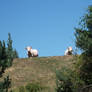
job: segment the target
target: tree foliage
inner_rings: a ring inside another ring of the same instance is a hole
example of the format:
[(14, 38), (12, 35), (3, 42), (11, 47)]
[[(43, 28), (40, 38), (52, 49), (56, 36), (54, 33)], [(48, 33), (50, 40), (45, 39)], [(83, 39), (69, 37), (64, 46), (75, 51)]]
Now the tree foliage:
[[(91, 84), (92, 86), (92, 6), (89, 6), (87, 12), (81, 19), (79, 24), (79, 28), (75, 28), (76, 47), (80, 49), (82, 52), (82, 54), (76, 57), (78, 58), (76, 59), (77, 61), (74, 66), (75, 66), (74, 69), (74, 70), (65, 69), (59, 70), (61, 71), (56, 72), (57, 81), (56, 83), (57, 85), (56, 92), (91, 92), (92, 90), (90, 89), (91, 88), (87, 89), (84, 87), (89, 87), (91, 86), (87, 86)], [(88, 91), (85, 91), (86, 90)]]
[(56, 87), (56, 92), (79, 92), (79, 91), (84, 84), (84, 83), (80, 78), (78, 74), (77, 74), (75, 70), (67, 69), (68, 68), (63, 68), (60, 70), (56, 71), (56, 79), (57, 77), (56, 81), (57, 89)]
[(44, 87), (38, 83), (29, 83), (24, 86), (20, 86), (19, 88), (11, 90), (13, 91), (11, 92), (48, 92), (44, 90), (46, 90), (46, 87)]
[(18, 54), (16, 50), (13, 49), (12, 45), (12, 41), (10, 33), (8, 34), (7, 47), (4, 40), (2, 41), (0, 41), (0, 75), (2, 75), (7, 67), (10, 67), (12, 64), (12, 62), (14, 58), (18, 58)]
[(79, 28), (75, 28), (76, 32), (75, 31), (76, 42), (76, 46), (88, 55), (92, 55), (92, 6), (89, 6), (87, 12), (81, 19), (80, 24), (79, 22), (80, 26)]
[(8, 92), (8, 91), (11, 86), (11, 80), (8, 75), (5, 79), (4, 77), (4, 81), (0, 82), (0, 92)]
[(92, 84), (92, 6), (89, 6), (87, 12), (81, 19), (80, 23), (80, 27), (79, 28), (75, 28), (75, 32), (76, 42), (76, 47), (78, 47), (82, 52), (82, 53), (78, 58), (77, 67), (78, 65), (77, 69), (79, 69), (79, 74), (81, 79), (84, 80), (86, 85)]

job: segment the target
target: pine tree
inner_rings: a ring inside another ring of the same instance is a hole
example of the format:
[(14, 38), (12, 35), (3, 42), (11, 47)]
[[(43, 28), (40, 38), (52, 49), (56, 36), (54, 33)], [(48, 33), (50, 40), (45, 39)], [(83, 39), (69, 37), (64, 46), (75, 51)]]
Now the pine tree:
[[(18, 54), (16, 50), (13, 50), (12, 43), (13, 42), (11, 38), (11, 34), (9, 33), (8, 32), (8, 37), (7, 46), (8, 48), (7, 47), (8, 57), (10, 60), (11, 61), (13, 61), (14, 58), (18, 58)], [(11, 63), (12, 65), (12, 62)]]
[(8, 41), (7, 42), (8, 50), (11, 51), (13, 50), (12, 46), (12, 42), (11, 35), (12, 34), (8, 33)]
[(4, 72), (6, 68), (11, 66), (14, 58), (18, 58), (18, 54), (16, 50), (13, 50), (12, 43), (12, 41), (10, 33), (8, 35), (7, 48), (4, 40), (2, 41), (4, 42), (0, 41), (0, 73), (1, 77)]
[(7, 57), (6, 50), (5, 41), (3, 39), (2, 50), (1, 63), (2, 69), (1, 71), (3, 74), (7, 66), (6, 63), (7, 65)]
[(0, 92), (8, 92), (9, 89), (11, 85), (11, 80), (8, 75), (5, 79), (4, 77), (4, 81), (0, 82)]
[(2, 42), (0, 40), (0, 68), (2, 65), (1, 59), (2, 57)]
[(0, 59), (1, 61), (2, 53), (2, 42), (0, 40)]
[(17, 50), (15, 49), (13, 52), (13, 58), (19, 58)]
[(75, 28), (76, 33), (75, 31), (76, 43), (76, 47), (78, 47), (82, 52), (83, 53), (79, 56), (78, 63), (79, 74), (82, 80), (83, 79), (84, 80), (86, 84), (91, 84), (92, 82), (92, 6), (89, 6), (87, 12), (82, 18), (80, 22), (80, 27), (79, 28)]
[[(0, 41), (0, 77), (2, 77), (2, 75), (7, 67), (10, 67), (12, 64), (13, 59), (19, 56), (18, 55), (18, 54), (16, 50), (13, 50), (12, 45), (12, 41), (10, 33), (8, 35), (7, 48), (4, 40), (2, 41)], [(5, 81), (0, 82), (0, 92), (8, 92), (8, 90), (11, 84), (11, 81), (8, 75), (4, 80)], [(11, 92), (12, 92), (12, 91), (11, 90)]]
[(8, 62), (10, 62), (10, 67), (12, 65), (13, 55), (13, 50), (12, 45), (12, 41), (10, 33), (8, 33), (8, 37), (7, 46), (7, 52), (8, 58)]
[(91, 55), (92, 57), (92, 6), (89, 6), (88, 9), (87, 14), (85, 14), (82, 18), (80, 22), (80, 28), (75, 28), (76, 32), (75, 31), (76, 42), (76, 46), (81, 50), (88, 55)]
[(12, 62), (14, 58), (18, 58), (18, 54), (16, 50), (13, 50), (12, 43), (13, 42), (11, 38), (11, 34), (9, 32), (8, 34), (7, 47), (7, 56), (8, 54), (7, 62), (9, 62), (8, 65), (11, 66), (12, 64)]

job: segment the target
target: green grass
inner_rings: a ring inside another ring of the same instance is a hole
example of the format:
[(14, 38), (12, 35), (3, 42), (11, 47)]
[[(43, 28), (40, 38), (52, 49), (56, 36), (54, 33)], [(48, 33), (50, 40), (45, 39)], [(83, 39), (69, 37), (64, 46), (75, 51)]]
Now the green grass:
[(4, 77), (8, 75), (9, 75), (12, 80), (12, 89), (16, 89), (21, 86), (25, 86), (28, 83), (38, 83), (43, 86), (49, 89), (48, 90), (47, 92), (54, 92), (56, 87), (56, 70), (63, 69), (61, 68), (66, 67), (72, 69), (73, 63), (73, 57), (71, 56), (54, 56), (52, 57), (40, 57), (30, 58), (14, 59), (12, 67), (8, 68), (5, 73), (4, 76)]

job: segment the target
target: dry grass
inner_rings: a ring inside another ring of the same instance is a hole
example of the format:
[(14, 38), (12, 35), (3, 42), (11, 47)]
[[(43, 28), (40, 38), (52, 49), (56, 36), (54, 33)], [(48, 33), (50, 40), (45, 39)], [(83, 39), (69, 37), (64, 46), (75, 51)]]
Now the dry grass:
[(50, 90), (50, 92), (54, 92), (56, 85), (56, 76), (55, 71), (59, 69), (62, 69), (62, 67), (66, 67), (71, 68), (72, 66), (73, 61), (73, 57), (71, 56), (55, 56), (51, 57), (43, 57), (33, 58), (29, 58), (15, 59), (13, 62), (13, 63), (12, 67), (7, 69), (5, 72), (4, 77), (8, 75), (9, 75), (12, 80), (12, 88), (16, 88), (20, 86), (24, 85), (28, 83), (33, 82), (39, 83), (44, 86), (49, 88)]

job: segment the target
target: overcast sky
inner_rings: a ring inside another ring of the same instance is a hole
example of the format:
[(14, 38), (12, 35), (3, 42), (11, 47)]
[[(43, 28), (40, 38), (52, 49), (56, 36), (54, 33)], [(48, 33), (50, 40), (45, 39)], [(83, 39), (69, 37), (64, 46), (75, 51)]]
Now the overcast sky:
[(38, 49), (39, 53), (39, 56), (57, 56), (64, 55), (64, 52), (68, 46), (72, 46), (74, 50), (75, 48), (75, 44), (74, 31), (75, 33), (74, 27), (78, 27), (78, 23), (80, 19), (80, 17), (84, 15), (88, 7), (88, 5), (90, 5), (92, 4), (92, 0), (0, 0), (0, 40), (5, 40), (6, 42), (8, 38), (8, 34), (10, 31), (12, 38), (13, 42), (13, 46), (18, 52), (20, 57), (27, 57), (26, 52), (24, 48), (27, 46), (32, 46), (33, 49)]

